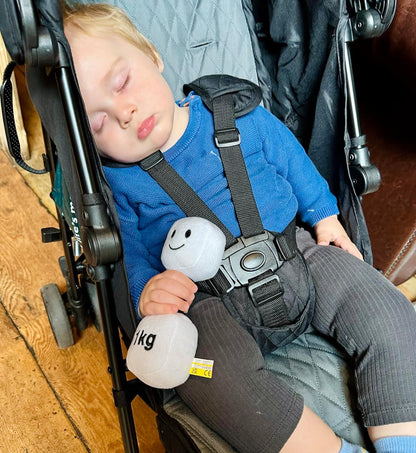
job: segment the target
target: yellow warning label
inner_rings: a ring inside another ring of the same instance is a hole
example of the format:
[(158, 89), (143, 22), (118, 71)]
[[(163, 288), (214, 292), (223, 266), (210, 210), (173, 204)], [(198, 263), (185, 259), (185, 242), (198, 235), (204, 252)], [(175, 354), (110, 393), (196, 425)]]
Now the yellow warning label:
[(206, 378), (212, 378), (213, 366), (214, 361), (212, 360), (203, 359), (195, 358), (193, 362), (190, 370), (190, 374)]

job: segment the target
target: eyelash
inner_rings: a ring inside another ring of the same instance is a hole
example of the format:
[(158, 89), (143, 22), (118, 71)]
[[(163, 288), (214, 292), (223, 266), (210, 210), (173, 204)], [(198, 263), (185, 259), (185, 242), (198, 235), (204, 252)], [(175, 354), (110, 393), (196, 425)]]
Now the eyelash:
[(127, 76), (123, 76), (122, 81), (119, 87), (117, 87), (116, 92), (118, 93), (122, 91), (126, 87), (128, 83), (130, 78), (129, 74), (125, 75)]

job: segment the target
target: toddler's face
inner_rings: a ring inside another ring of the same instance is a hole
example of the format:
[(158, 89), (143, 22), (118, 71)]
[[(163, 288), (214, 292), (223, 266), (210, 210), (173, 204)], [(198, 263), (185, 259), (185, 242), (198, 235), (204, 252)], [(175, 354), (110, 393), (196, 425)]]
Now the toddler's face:
[(86, 36), (70, 26), (65, 31), (71, 47), (76, 73), (92, 130), (97, 146), (101, 154), (121, 162), (135, 162), (160, 149), (164, 151), (174, 144), (178, 138), (177, 123), (181, 113), (175, 103), (170, 89), (162, 76), (163, 65), (161, 61), (156, 65), (147, 55), (131, 44), (117, 36)]

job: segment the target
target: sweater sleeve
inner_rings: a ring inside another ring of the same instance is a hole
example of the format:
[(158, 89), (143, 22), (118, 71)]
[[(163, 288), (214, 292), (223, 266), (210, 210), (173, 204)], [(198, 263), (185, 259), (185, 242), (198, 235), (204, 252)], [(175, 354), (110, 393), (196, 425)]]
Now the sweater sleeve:
[(267, 160), (276, 166), (276, 171), (289, 182), (298, 203), (298, 213), (303, 221), (311, 226), (323, 219), (330, 216), (339, 214), (336, 197), (330, 192), (328, 185), (291, 131), (277, 118), (262, 108), (260, 113), (266, 118), (260, 123), (263, 130), (259, 132), (264, 134), (264, 147)]
[(138, 308), (139, 300), (143, 289), (146, 284), (152, 277), (160, 272), (152, 261), (152, 257), (144, 244), (139, 226), (139, 217), (133, 208), (124, 197), (115, 196), (116, 206), (120, 219), (122, 240), (124, 252), (124, 257), (127, 273), (132, 302), (138, 315), (139, 315)]
[(124, 252), (125, 261), (131, 296), (136, 312), (139, 316), (138, 308), (139, 300), (144, 287), (149, 280), (155, 275), (160, 272), (152, 266), (149, 259), (148, 260), (149, 253), (141, 240), (141, 232), (137, 230), (137, 226), (122, 220), (121, 223), (121, 229)]

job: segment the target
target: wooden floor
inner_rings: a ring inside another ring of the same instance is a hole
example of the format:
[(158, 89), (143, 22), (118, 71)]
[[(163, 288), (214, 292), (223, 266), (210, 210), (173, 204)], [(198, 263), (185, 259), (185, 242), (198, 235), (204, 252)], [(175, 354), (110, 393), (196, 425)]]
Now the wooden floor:
[[(42, 244), (40, 233), (41, 227), (56, 226), (56, 221), (25, 182), (20, 173), (15, 170), (2, 152), (0, 152), (0, 335), (1, 340), (0, 355), (0, 453), (20, 453), (69, 452), (114, 453), (123, 451), (117, 415), (112, 398), (110, 377), (107, 373), (107, 362), (103, 335), (98, 333), (94, 327), (89, 328), (78, 337), (75, 345), (65, 350), (57, 349), (42, 302), (39, 289), (47, 283), (56, 282), (62, 289), (64, 283), (57, 261), (62, 252), (60, 243)], [(155, 414), (136, 397), (133, 407), (141, 453), (157, 453), (165, 451), (158, 438), (155, 422)]]

